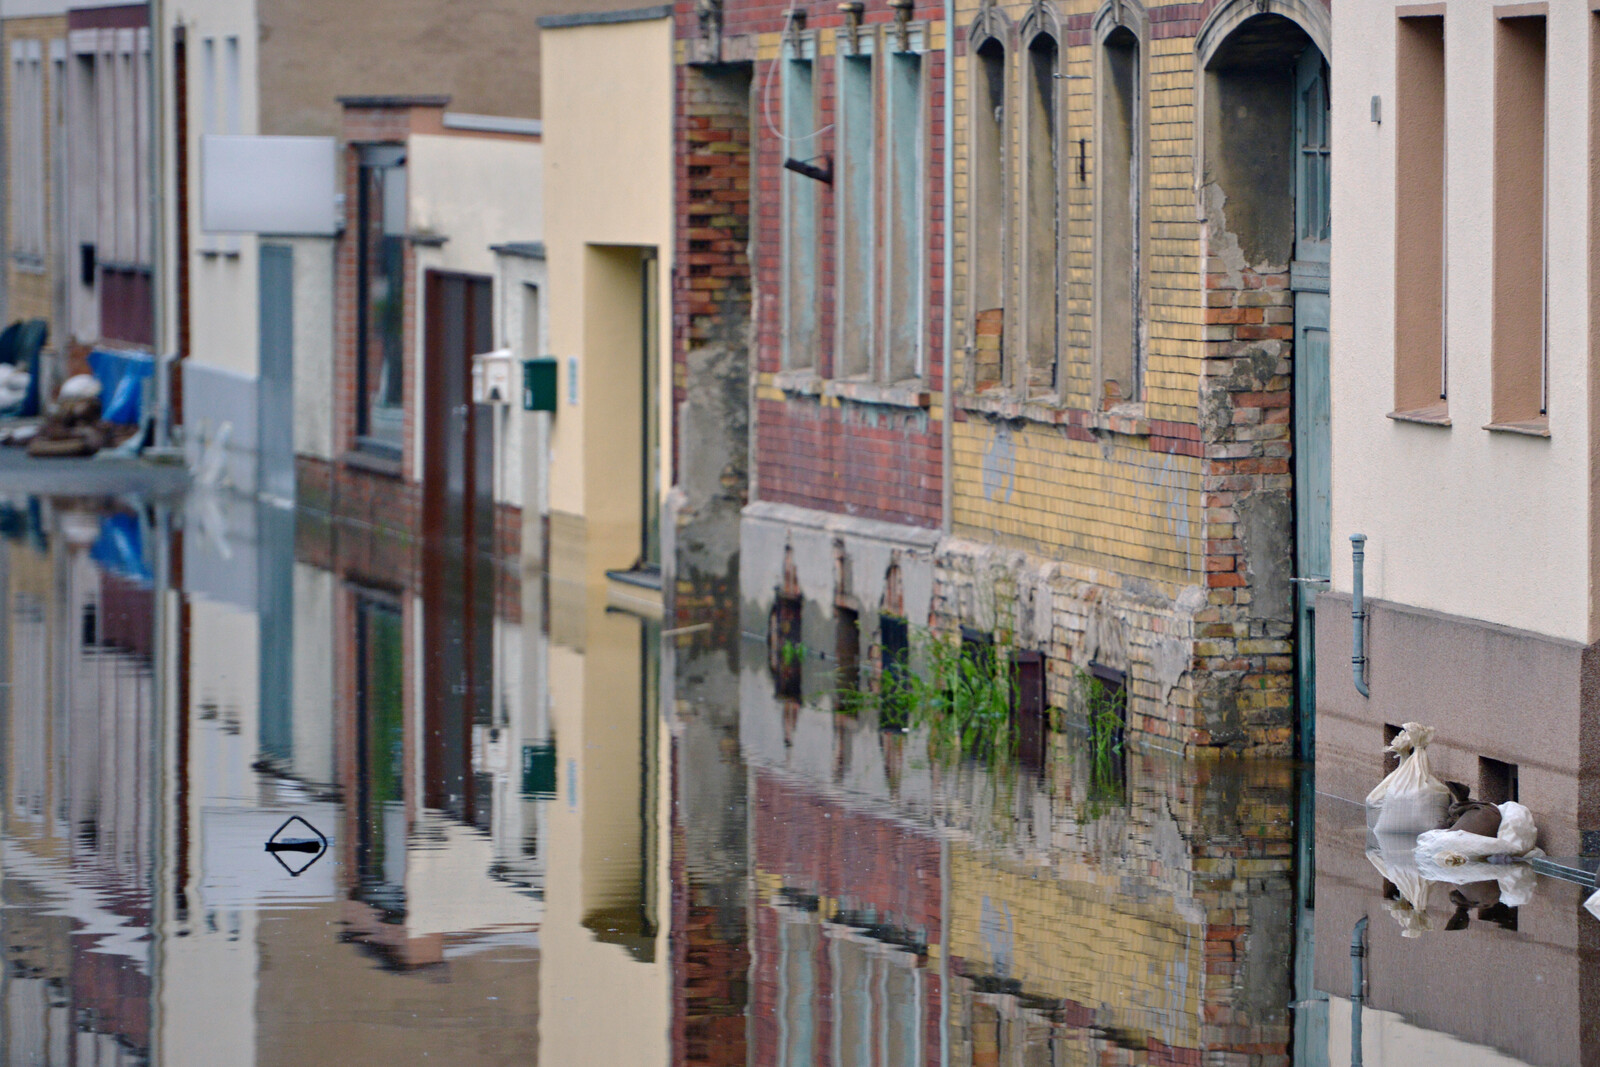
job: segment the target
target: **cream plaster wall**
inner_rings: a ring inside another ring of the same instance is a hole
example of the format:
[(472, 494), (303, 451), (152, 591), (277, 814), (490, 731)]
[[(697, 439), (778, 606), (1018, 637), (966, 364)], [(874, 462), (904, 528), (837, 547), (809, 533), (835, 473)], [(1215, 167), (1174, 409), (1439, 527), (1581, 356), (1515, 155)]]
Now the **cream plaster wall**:
[[(239, 38), (239, 134), (259, 133), (258, 49), (256, 0), (185, 0), (168, 8), (169, 25), (185, 25), (187, 58), (187, 146), (190, 182), (189, 207), (191, 360), (249, 377), (258, 375), (258, 255), (255, 235), (209, 235), (202, 229), (199, 210), (201, 189), (201, 138), (206, 129), (205, 40), (215, 40), (215, 104), (219, 132), (228, 132), (226, 110), (225, 38)], [(176, 343), (176, 324), (169, 331), (169, 341)]]
[[(407, 146), (409, 228), (412, 232), (446, 238), (442, 246), (417, 245), (418, 325), (412, 372), (422, 382), (425, 338), (425, 274), (430, 268), (496, 277), (496, 289), (500, 288), (499, 265), (491, 245), (541, 239), (544, 216), (542, 209), (543, 153), (539, 139), (521, 136), (453, 134), (412, 134)], [(525, 495), (520, 457), (523, 446), (523, 421), (519, 404), (496, 417), (496, 501), (521, 507)], [(422, 478), (425, 394), (418, 390), (414, 425), (414, 478)], [(494, 335), (501, 336), (498, 320)]]
[[(586, 311), (594, 296), (585, 292), (588, 245), (655, 246), (660, 258), (661, 355), (658, 380), (663, 436), (671, 425), (670, 290), (674, 204), (672, 113), (674, 75), (670, 19), (543, 30), (542, 80), (546, 97), (563, 103), (544, 118), (546, 233), (550, 290), (547, 302), (551, 351), (560, 360), (559, 407), (551, 427), (549, 501), (551, 511), (586, 517), (589, 490), (598, 491), (608, 471), (586, 471), (585, 412), (602, 419), (609, 382), (588, 370), (595, 343), (585, 328)], [(579, 358), (578, 403), (569, 403), (568, 358)], [(670, 448), (662, 448), (662, 487), (670, 485)]]
[(1372, 95), (1393, 109), (1396, 5), (1372, 0), (1343, 0), (1334, 30), (1332, 340), (1333, 585), (1340, 592), (1351, 589), (1350, 533), (1367, 533), (1367, 595), (1575, 640), (1593, 640), (1589, 601), (1589, 456), (1587, 272), (1588, 107), (1582, 86), (1588, 86), (1590, 14), (1585, 5), (1551, 4), (1548, 31), (1549, 128), (1549, 440), (1483, 430), (1490, 419), (1490, 350), (1492, 275), (1493, 8), (1486, 0), (1446, 0), (1448, 246), (1447, 319), (1449, 429), (1388, 420), (1393, 395), (1395, 126), (1369, 121)]
[(608, 611), (604, 588), (589, 586), (572, 606), (583, 614), (584, 650), (551, 642), (547, 653), (553, 735), (557, 741), (557, 797), (548, 803), (546, 906), (541, 934), (540, 1051), (542, 1062), (569, 1064), (664, 1064), (670, 1061), (672, 965), (670, 742), (664, 721), (659, 723), (656, 756), (654, 910), (657, 923), (653, 962), (637, 961), (622, 946), (601, 942), (583, 923), (586, 912), (610, 902), (617, 884), (637, 877), (640, 848), (640, 621), (631, 615)]

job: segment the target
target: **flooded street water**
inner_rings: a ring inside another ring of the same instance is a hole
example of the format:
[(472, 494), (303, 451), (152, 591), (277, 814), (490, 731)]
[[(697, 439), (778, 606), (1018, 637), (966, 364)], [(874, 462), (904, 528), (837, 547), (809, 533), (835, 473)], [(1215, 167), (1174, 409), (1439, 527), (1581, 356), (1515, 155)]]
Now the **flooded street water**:
[[(1352, 1024), (1363, 1028), (1367, 1064), (1600, 1063), (1600, 923), (1579, 908), (1587, 890), (1552, 877), (1463, 888), (1428, 883), (1393, 857), (1370, 853), (1361, 809), (1315, 795), (1309, 769), (1278, 761), (1191, 761), (1140, 749), (1097, 763), (1080, 735), (1053, 732), (1012, 762), (951, 762), (931, 753), (923, 733), (882, 729), (876, 714), (798, 698), (770, 669), (767, 646), (708, 610), (707, 623), (674, 630), (560, 574), (522, 580), (484, 561), (423, 552), (312, 516), (198, 492), (188, 497), (10, 498), (0, 503), (2, 806), (0, 810), (0, 1055), (7, 1064), (680, 1064), (862, 1067), (1351, 1063)], [(1351, 1011), (1351, 940), (1366, 915), (1365, 1007)]]

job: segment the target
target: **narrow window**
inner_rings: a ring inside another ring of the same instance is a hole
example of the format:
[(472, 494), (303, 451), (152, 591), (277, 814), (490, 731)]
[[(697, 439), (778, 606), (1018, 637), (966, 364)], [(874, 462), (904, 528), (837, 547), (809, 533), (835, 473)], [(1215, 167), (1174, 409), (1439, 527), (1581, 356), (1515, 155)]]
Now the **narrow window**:
[[(221, 133), (220, 111), (221, 111), (218, 74), (217, 43), (215, 37), (207, 37), (202, 39), (202, 84), (201, 93), (202, 133), (207, 136)], [(200, 252), (209, 254), (221, 251), (222, 241), (218, 236), (207, 231), (202, 233), (199, 248)]]
[(405, 295), (404, 244), (407, 218), (406, 176), (403, 147), (396, 145), (372, 145), (361, 148), (357, 211), (358, 284), (357, 321), (358, 446), (399, 460), (402, 453)]
[(860, 614), (857, 610), (842, 606), (835, 606), (835, 652), (837, 689), (842, 694), (852, 694), (858, 689), (860, 678)]
[(12, 45), (11, 145), (15, 162), (11, 245), (14, 258), (29, 266), (41, 266), (44, 247), (44, 211), (43, 123), (44, 109), (40, 42), (36, 40), (17, 40)]
[(524, 358), (535, 358), (542, 354), (540, 289), (537, 285), (525, 283), (522, 288), (521, 350)]
[(924, 230), (922, 207), (924, 124), (921, 56), (912, 52), (891, 55), (886, 66), (888, 181), (885, 197), (887, 242), (883, 289), (885, 306), (883, 375), (891, 383), (916, 378), (921, 374), (923, 250)]
[(1547, 269), (1545, 242), (1546, 104), (1546, 25), (1543, 15), (1499, 19), (1495, 35), (1494, 195), (1494, 280), (1492, 346), (1492, 417), (1495, 424), (1542, 423), (1547, 415), (1545, 301)]
[(1101, 403), (1105, 408), (1136, 399), (1139, 368), (1139, 314), (1142, 298), (1140, 241), (1142, 186), (1142, 108), (1140, 42), (1126, 27), (1118, 27), (1108, 35), (1102, 46), (1098, 151), (1097, 211), (1096, 335)]
[(974, 381), (978, 387), (1000, 383), (1005, 348), (1004, 337), (1004, 262), (1008, 209), (1004, 162), (1006, 59), (1003, 45), (991, 37), (981, 44), (974, 55), (972, 137), (969, 168), (971, 173), (970, 248), (973, 303)]
[[(784, 171), (784, 367), (788, 369), (816, 367), (818, 331), (817, 207), (820, 183), (813, 178), (791, 171)], [(812, 60), (796, 58), (783, 61), (783, 127), (788, 155), (804, 161), (815, 154), (816, 132), (815, 101)]]
[(1395, 409), (1406, 413), (1434, 409), (1442, 416), (1445, 397), (1445, 206), (1446, 186), (1444, 17), (1400, 18), (1397, 29), (1396, 72), (1396, 244)]
[(873, 310), (875, 121), (872, 56), (843, 56), (838, 61), (839, 133), (839, 165), (835, 188), (838, 216), (839, 266), (835, 291), (838, 323), (835, 376), (842, 378), (868, 377), (872, 368)]
[(1025, 386), (1029, 394), (1054, 391), (1057, 365), (1060, 279), (1059, 268), (1060, 213), (1058, 143), (1057, 80), (1059, 52), (1056, 40), (1046, 33), (1035, 38), (1028, 48), (1028, 76), (1026, 80), (1027, 143), (1025, 249), (1026, 379)]
[[(888, 697), (904, 694), (909, 678), (910, 645), (908, 621), (903, 617), (882, 611), (879, 616), (879, 663), (881, 692)], [(907, 727), (906, 709), (900, 699), (885, 699), (879, 727), (888, 730), (903, 730)]]

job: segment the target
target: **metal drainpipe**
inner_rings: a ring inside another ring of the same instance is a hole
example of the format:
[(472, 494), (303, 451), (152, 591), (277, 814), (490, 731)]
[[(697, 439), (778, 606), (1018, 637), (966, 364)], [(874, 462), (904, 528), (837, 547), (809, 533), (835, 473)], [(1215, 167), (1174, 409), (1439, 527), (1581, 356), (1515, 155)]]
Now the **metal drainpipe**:
[(1351, 1032), (1351, 1067), (1363, 1067), (1362, 1028), (1362, 1015), (1364, 996), (1364, 960), (1366, 953), (1365, 939), (1368, 917), (1364, 915), (1356, 923), (1352, 932), (1350, 949), (1352, 960), (1352, 986), (1351, 1001), (1352, 1009)]
[(952, 289), (953, 235), (952, 223), (954, 126), (951, 120), (951, 93), (954, 82), (954, 0), (944, 0), (944, 63), (942, 92), (945, 105), (943, 117), (944, 131), (941, 219), (944, 231), (941, 270), (941, 298), (943, 306), (942, 341), (943, 410), (941, 422), (941, 533), (948, 537), (953, 530), (953, 492), (952, 487), (953, 439), (952, 425), (954, 396), (953, 377), (953, 327), (954, 321)]
[(1369, 687), (1366, 678), (1367, 659), (1365, 637), (1365, 622), (1367, 617), (1364, 601), (1364, 546), (1367, 539), (1366, 534), (1351, 534), (1353, 574), (1352, 612), (1353, 639), (1351, 664), (1353, 681), (1356, 689), (1364, 697), (1369, 696)]

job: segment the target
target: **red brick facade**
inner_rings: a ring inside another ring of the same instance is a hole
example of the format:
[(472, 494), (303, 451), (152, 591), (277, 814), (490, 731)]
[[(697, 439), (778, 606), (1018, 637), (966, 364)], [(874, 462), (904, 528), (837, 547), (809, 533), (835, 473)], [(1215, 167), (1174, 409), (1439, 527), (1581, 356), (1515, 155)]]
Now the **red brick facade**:
[[(692, 56), (719, 48), (724, 63), (736, 55), (752, 74), (748, 116), (739, 115), (729, 140), (740, 145), (754, 137), (754, 189), (748, 203), (735, 190), (713, 191), (706, 183), (739, 178), (701, 150), (712, 136), (707, 115), (695, 114), (697, 68), (687, 64), (680, 76), (679, 138), (682, 163), (678, 192), (681, 276), (677, 327), (687, 343), (712, 334), (717, 279), (741, 268), (733, 243), (748, 228), (754, 293), (752, 366), (759, 378), (751, 431), (754, 446), (756, 498), (929, 529), (941, 524), (942, 428), (935, 403), (943, 388), (944, 253), (944, 55), (940, 47), (925, 51), (923, 123), (925, 277), (920, 308), (925, 370), (918, 390), (853, 390), (850, 383), (833, 383), (835, 186), (825, 187), (818, 200), (818, 346), (814, 356), (821, 387), (783, 392), (771, 379), (783, 370), (781, 194), (787, 146), (772, 130), (779, 108), (778, 72), (771, 61), (753, 59), (756, 35), (783, 32), (789, 8), (734, 0), (703, 25), (696, 5), (684, 2), (676, 6), (677, 31)], [(834, 62), (818, 59), (815, 80), (819, 128), (827, 129), (834, 120)], [(800, 8), (806, 31), (827, 35), (846, 25), (847, 15), (831, 4)], [(912, 26), (941, 19), (941, 4), (919, 2), (909, 11)], [(894, 24), (893, 9), (881, 7), (862, 16), (862, 29)], [(735, 209), (722, 219), (734, 225), (707, 225), (709, 205), (723, 202)], [(825, 133), (807, 147), (807, 155), (833, 155), (833, 134)]]

